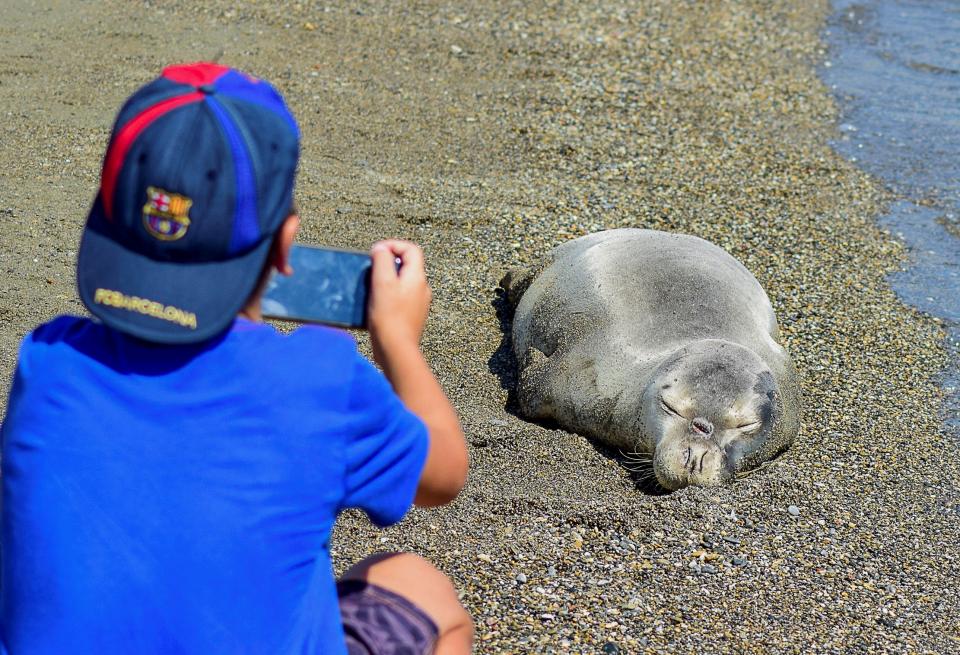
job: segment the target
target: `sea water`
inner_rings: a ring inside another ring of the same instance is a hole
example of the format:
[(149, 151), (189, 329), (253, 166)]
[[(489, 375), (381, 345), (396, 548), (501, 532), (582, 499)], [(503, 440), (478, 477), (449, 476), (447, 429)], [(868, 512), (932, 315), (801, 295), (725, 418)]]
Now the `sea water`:
[(906, 303), (945, 321), (948, 334), (946, 345), (952, 361), (941, 382), (948, 394), (944, 409), (946, 428), (960, 438), (960, 0), (833, 0), (833, 13), (824, 34), (830, 50), (819, 72), (833, 92), (841, 110), (839, 136), (832, 145), (842, 155), (885, 183), (899, 198), (878, 221), (909, 246), (910, 265), (890, 277), (891, 286)]

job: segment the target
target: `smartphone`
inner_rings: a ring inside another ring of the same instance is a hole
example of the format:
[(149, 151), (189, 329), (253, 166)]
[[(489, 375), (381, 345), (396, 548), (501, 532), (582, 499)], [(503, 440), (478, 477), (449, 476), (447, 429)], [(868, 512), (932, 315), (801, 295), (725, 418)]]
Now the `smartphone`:
[(294, 271), (289, 277), (274, 273), (268, 284), (262, 303), (262, 314), (267, 317), (286, 320), (321, 323), (340, 327), (355, 328), (365, 328), (371, 264), (370, 254), (366, 252), (320, 247), (294, 245), (291, 250), (290, 263)]

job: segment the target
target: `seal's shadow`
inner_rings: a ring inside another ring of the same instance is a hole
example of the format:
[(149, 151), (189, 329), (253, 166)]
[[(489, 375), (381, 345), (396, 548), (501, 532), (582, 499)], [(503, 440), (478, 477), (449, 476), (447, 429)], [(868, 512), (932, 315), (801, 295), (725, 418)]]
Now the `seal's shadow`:
[[(565, 429), (554, 421), (533, 420), (521, 415), (516, 389), (518, 380), (517, 371), (517, 359), (512, 347), (512, 328), (514, 309), (502, 288), (498, 288), (491, 304), (496, 313), (501, 333), (501, 341), (498, 347), (488, 360), (488, 370), (496, 376), (502, 388), (507, 391), (506, 412), (522, 420), (552, 430)], [(632, 461), (618, 450), (584, 436), (599, 454), (616, 462), (627, 471), (638, 490), (647, 495), (665, 495), (671, 493), (658, 484), (653, 473), (652, 464), (641, 465)]]
[(488, 370), (498, 378), (501, 387), (507, 391), (508, 395), (505, 410), (509, 413), (522, 419), (528, 420), (520, 415), (516, 392), (517, 376), (517, 360), (513, 351), (511, 338), (514, 309), (509, 302), (506, 292), (501, 288), (497, 288), (495, 298), (490, 302), (496, 313), (501, 333), (501, 341), (497, 349), (488, 360)]

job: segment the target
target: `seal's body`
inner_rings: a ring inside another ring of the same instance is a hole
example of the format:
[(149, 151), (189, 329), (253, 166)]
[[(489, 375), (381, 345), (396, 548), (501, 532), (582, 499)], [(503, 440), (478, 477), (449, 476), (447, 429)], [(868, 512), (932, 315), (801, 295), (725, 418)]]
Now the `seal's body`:
[(795, 370), (786, 351), (779, 345), (777, 323), (765, 291), (745, 267), (718, 246), (692, 236), (639, 229), (618, 229), (585, 236), (557, 247), (538, 274), (508, 275), (506, 287), (517, 304), (512, 335), (519, 366), (518, 397), (522, 412), (530, 418), (555, 420), (559, 425), (634, 454), (649, 454), (659, 483), (668, 489), (722, 483), (739, 471), (756, 466), (788, 447), (798, 431), (798, 392)]

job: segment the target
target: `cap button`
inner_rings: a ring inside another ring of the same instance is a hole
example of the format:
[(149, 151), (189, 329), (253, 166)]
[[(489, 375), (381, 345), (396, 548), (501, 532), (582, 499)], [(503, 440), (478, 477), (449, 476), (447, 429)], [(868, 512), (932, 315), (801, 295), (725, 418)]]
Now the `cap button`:
[(214, 86), (209, 84), (205, 84), (198, 87), (199, 91), (207, 95), (213, 94), (216, 90)]

